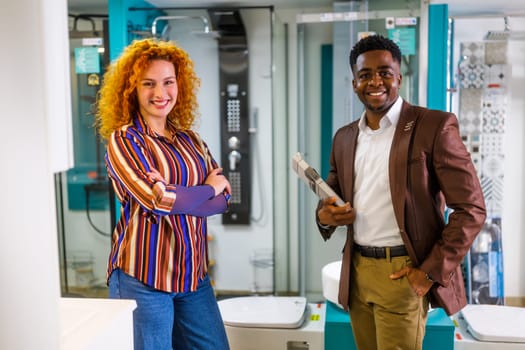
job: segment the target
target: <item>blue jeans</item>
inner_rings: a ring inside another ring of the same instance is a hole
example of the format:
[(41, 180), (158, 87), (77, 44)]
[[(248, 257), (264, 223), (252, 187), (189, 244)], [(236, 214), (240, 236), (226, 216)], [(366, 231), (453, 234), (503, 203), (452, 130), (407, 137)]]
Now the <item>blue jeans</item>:
[(137, 308), (133, 311), (134, 350), (228, 350), (229, 346), (223, 323), (215, 296), (208, 275), (199, 284), (196, 292), (175, 293), (163, 292), (152, 288), (132, 277), (117, 269), (112, 272), (109, 281), (109, 297), (117, 299), (134, 299), (137, 303)]

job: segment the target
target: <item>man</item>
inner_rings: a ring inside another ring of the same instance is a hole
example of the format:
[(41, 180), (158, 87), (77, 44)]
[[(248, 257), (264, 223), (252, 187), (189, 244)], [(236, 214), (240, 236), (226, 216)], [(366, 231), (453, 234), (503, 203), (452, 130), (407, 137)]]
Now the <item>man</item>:
[[(429, 302), (434, 307), (443, 307), (448, 314), (456, 313), (467, 303), (460, 264), (483, 225), (486, 215), (482, 190), (469, 154), (459, 135), (457, 118), (452, 114), (411, 105), (397, 95), (403, 78), (400, 72), (401, 56), (399, 47), (391, 40), (375, 35), (360, 40), (353, 48), (350, 55), (354, 91), (365, 106), (365, 110), (360, 119), (339, 129), (333, 139), (327, 183), (347, 202), (344, 206), (335, 206), (335, 197), (320, 202), (316, 213), (320, 232), (326, 241), (338, 226), (347, 225), (347, 237), (344, 248), (338, 302), (349, 311), (356, 344), (360, 350), (377, 349), (421, 349)], [(451, 210), (447, 223), (444, 217), (445, 203)]]

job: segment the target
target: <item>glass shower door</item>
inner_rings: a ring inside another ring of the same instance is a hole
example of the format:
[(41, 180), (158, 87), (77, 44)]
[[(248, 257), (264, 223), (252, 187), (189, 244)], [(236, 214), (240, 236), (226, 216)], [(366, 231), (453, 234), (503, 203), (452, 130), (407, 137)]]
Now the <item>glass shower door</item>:
[[(104, 158), (105, 149), (97, 134), (94, 124), (94, 106), (98, 90), (102, 81), (103, 72), (108, 60), (104, 30), (96, 30), (95, 19), (84, 17), (75, 17), (73, 28), (70, 32), (70, 67), (73, 127), (74, 168), (56, 175), (55, 182), (57, 197), (58, 228), (61, 274), (61, 289), (64, 296), (106, 297), (107, 293), (105, 274), (110, 245), (109, 239), (114, 219), (112, 208), (113, 196), (105, 171)], [(79, 30), (76, 26), (81, 22), (91, 24), (92, 28)], [(97, 20), (97, 25), (106, 28), (103, 21)]]
[[(364, 108), (354, 93), (352, 86), (352, 75), (349, 65), (349, 51), (362, 35), (379, 34), (390, 38), (398, 43), (402, 52), (401, 70), (404, 80), (399, 94), (406, 100), (414, 104), (418, 104), (418, 82), (419, 56), (417, 51), (419, 30), (419, 3), (402, 1), (376, 2), (372, 3), (352, 1), (347, 3), (334, 4), (334, 12), (302, 15), (298, 17), (297, 31), (298, 43), (298, 110), (297, 133), (299, 150), (310, 164), (317, 169), (323, 178), (327, 176), (330, 149), (333, 135), (337, 129), (359, 118)], [(341, 259), (341, 252), (346, 236), (346, 230), (341, 226), (328, 242), (323, 242), (317, 229), (314, 215), (318, 200), (302, 183), (298, 189), (299, 267), (299, 289), (301, 295), (305, 295), (312, 301), (322, 300), (321, 270), (324, 265)]]

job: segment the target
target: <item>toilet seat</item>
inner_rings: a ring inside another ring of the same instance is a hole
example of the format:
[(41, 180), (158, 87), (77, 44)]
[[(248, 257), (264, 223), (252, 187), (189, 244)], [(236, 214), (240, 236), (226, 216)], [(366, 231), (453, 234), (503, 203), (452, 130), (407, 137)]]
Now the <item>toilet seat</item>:
[(303, 324), (306, 311), (307, 301), (305, 297), (287, 297), (265, 296), (249, 296), (247, 297), (239, 297), (221, 300), (218, 303), (222, 318), (225, 325), (236, 327), (278, 328), (298, 328)]
[(525, 343), (525, 309), (520, 307), (515, 307), (499, 305), (485, 305), (469, 304), (462, 309), (461, 313), (466, 322), (468, 331), (472, 334), (473, 337), (480, 341), (491, 342), (502, 342)]

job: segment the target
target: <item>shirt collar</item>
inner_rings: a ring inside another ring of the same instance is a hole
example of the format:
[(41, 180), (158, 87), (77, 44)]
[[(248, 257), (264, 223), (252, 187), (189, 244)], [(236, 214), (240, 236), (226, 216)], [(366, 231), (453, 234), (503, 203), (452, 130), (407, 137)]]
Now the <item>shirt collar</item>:
[[(146, 122), (143, 117), (139, 114), (138, 113), (134, 119), (133, 118), (133, 123), (135, 126), (139, 131), (152, 137), (159, 137), (159, 135), (153, 131)], [(176, 130), (176, 129), (173, 123), (168, 118), (167, 122), (167, 126), (174, 135)]]
[[(400, 117), (401, 110), (403, 99), (399, 95), (396, 101), (387, 112), (380, 121), (380, 130), (391, 125), (396, 126)], [(359, 121), (358, 126), (361, 132), (365, 132), (370, 129), (367, 126), (365, 117), (366, 115), (366, 111), (364, 111)]]
[(133, 125), (141, 132), (148, 135), (152, 135), (154, 134), (150, 127), (148, 126), (143, 118), (140, 114), (137, 114), (133, 119)]

